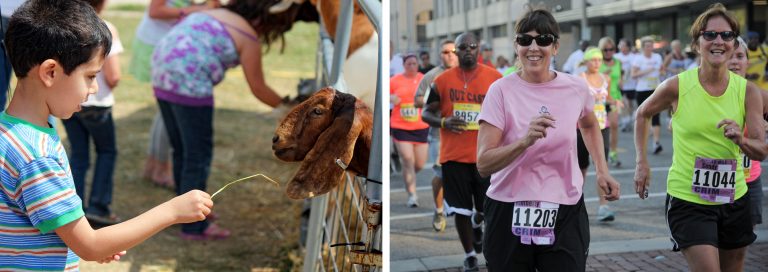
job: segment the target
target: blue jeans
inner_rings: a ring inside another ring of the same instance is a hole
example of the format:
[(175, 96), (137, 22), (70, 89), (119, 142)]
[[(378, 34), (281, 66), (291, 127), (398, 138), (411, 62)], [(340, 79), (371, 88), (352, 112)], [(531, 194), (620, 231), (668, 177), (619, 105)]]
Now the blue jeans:
[(89, 149), (89, 139), (93, 139), (97, 157), (95, 163), (92, 186), (87, 203), (86, 213), (102, 216), (107, 216), (111, 214), (109, 206), (112, 200), (114, 180), (113, 175), (115, 169), (117, 154), (115, 127), (111, 112), (112, 107), (84, 107), (81, 111), (74, 114), (70, 119), (62, 120), (68, 136), (71, 147), (69, 158), (72, 174), (78, 196), (86, 203), (85, 192), (85, 182), (86, 174), (90, 166)]
[[(173, 174), (177, 194), (181, 195), (195, 189), (205, 191), (213, 154), (213, 106), (187, 106), (166, 101), (158, 100), (159, 108), (165, 124), (172, 148)], [(210, 225), (207, 220), (182, 225), (182, 232), (190, 234), (200, 234)]]

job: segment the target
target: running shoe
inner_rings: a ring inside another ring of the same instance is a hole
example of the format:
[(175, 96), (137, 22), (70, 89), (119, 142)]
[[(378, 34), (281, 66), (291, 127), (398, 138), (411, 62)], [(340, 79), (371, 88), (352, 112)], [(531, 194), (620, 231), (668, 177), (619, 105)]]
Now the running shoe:
[(621, 165), (621, 161), (618, 160), (617, 154), (615, 151), (611, 151), (610, 153), (609, 151), (609, 164), (614, 167), (620, 167)]
[(598, 211), (598, 215), (597, 215), (599, 223), (600, 222), (607, 222), (614, 221), (615, 217), (613, 211), (611, 211), (608, 205), (600, 205)]
[(411, 208), (415, 208), (419, 206), (418, 199), (418, 198), (415, 194), (410, 196), (409, 197), (407, 202), (407, 206)]
[(479, 271), (478, 261), (476, 257), (474, 256), (470, 256), (465, 258), (464, 263), (464, 272), (475, 272)]
[(441, 212), (435, 211), (432, 224), (433, 224), (433, 227), (436, 232), (441, 232), (445, 230), (447, 223), (447, 221), (445, 215)]
[(663, 148), (660, 143), (656, 142), (654, 145), (654, 152), (653, 154), (655, 155), (660, 153), (663, 149)]

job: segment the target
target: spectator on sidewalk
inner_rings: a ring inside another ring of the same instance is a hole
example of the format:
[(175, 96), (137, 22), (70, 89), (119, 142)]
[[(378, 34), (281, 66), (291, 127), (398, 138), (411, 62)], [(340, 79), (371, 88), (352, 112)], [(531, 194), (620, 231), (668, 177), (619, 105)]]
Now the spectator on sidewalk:
[(477, 63), (477, 57), (480, 49), (477, 38), (472, 33), (463, 33), (456, 38), (456, 52), (459, 62), (459, 66), (447, 70), (436, 78), (429, 93), (423, 115), (423, 120), (431, 126), (440, 128), (440, 162), (442, 166), (447, 213), (455, 213), (456, 228), (465, 254), (464, 271), (479, 271), (476, 254), (482, 252), (482, 227), (484, 220), (483, 203), (490, 179), (481, 177), (476, 168), (478, 118), (482, 103), (489, 86), (502, 76), (493, 67)]
[(516, 23), (515, 50), (522, 64), (521, 70), (493, 83), (482, 106), (478, 139), (477, 168), (481, 176), (492, 178), (485, 202), (486, 234), (484, 238), (484, 252), (489, 271), (585, 271), (589, 245), (589, 224), (583, 194), (583, 178), (577, 164), (576, 135), (577, 125), (583, 135), (587, 149), (595, 160), (598, 184), (606, 194), (601, 196), (613, 201), (620, 196), (619, 185), (608, 172), (599, 126), (593, 110), (594, 100), (584, 79), (549, 69), (550, 56), (557, 54), (558, 47), (559, 27), (552, 14), (544, 9), (527, 11)]

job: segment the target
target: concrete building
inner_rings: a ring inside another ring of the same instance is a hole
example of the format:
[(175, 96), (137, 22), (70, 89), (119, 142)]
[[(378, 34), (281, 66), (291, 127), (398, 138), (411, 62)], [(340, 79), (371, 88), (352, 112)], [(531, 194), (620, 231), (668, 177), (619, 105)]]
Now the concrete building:
[[(494, 56), (503, 55), (508, 59), (514, 54), (513, 39), (515, 22), (529, 6), (543, 7), (552, 11), (561, 28), (560, 49), (555, 61), (559, 68), (575, 47), (581, 36), (586, 38), (595, 46), (600, 37), (607, 36), (615, 39), (626, 38), (634, 40), (646, 35), (655, 35), (658, 41), (670, 41), (678, 38), (685, 44), (691, 43), (687, 33), (694, 19), (710, 5), (717, 2), (723, 3), (739, 20), (742, 26), (740, 32), (745, 34), (747, 29), (757, 31), (765, 36), (768, 31), (768, 0), (741, 1), (735, 0), (709, 1), (679, 0), (507, 0), (392, 0), (393, 31), (400, 31), (396, 37), (403, 37), (404, 24), (415, 27), (414, 33), (424, 28), (426, 35), (406, 35), (407, 44), (394, 41), (396, 50), (410, 50), (415, 47), (428, 48), (435, 58), (436, 53), (435, 49), (441, 40), (455, 38), (457, 34), (467, 31), (474, 32), (483, 42), (494, 49)], [(431, 7), (424, 9), (424, 2), (431, 2)]]

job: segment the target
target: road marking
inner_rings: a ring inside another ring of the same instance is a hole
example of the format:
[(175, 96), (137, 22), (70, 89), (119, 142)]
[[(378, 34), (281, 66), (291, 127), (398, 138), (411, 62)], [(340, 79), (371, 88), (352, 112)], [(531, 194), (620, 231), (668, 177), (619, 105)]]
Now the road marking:
[[(427, 213), (419, 213), (390, 216), (390, 222), (398, 220), (402, 220), (409, 219), (427, 217), (432, 217), (434, 214), (434, 212), (429, 212)], [(639, 196), (636, 194), (628, 194), (626, 195), (621, 195), (619, 200), (632, 199), (639, 199)], [(667, 192), (659, 192), (655, 193), (650, 193), (648, 198), (666, 196)], [(585, 203), (594, 202), (598, 201), (598, 197), (592, 197), (588, 198), (585, 198)], [(768, 187), (762, 187), (764, 192), (768, 191)]]

